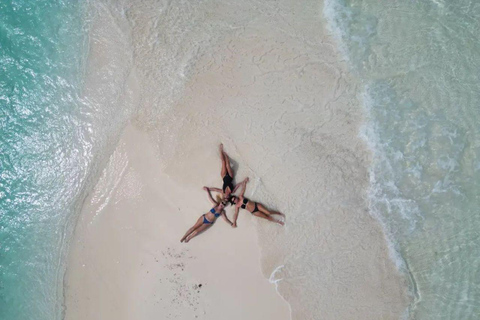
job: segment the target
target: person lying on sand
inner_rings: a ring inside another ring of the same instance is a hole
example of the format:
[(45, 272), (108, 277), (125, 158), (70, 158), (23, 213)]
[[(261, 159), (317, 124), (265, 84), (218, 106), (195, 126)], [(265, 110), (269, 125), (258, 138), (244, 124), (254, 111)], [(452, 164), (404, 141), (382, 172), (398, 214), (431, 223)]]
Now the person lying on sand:
[(279, 212), (267, 210), (265, 206), (260, 203), (251, 201), (243, 196), (246, 189), (246, 185), (250, 178), (246, 178), (241, 184), (242, 189), (238, 197), (233, 195), (229, 199), (232, 204), (235, 204), (235, 210), (232, 227), (237, 227), (236, 220), (237, 222), (238, 215), (240, 208), (248, 210), (249, 212), (258, 217), (260, 217), (279, 224), (283, 226), (285, 222), (274, 219), (271, 215), (279, 215), (285, 218), (284, 214)]
[(221, 176), (223, 180), (223, 185), (222, 189), (213, 187), (208, 187), (210, 191), (215, 191), (223, 194), (223, 199), (228, 199), (233, 192), (234, 194), (240, 185), (238, 183), (235, 187), (233, 184), (233, 180), (234, 174), (232, 169), (230, 165), (229, 155), (223, 150), (223, 144), (220, 144), (219, 149), (222, 163)]
[(182, 238), (180, 242), (185, 242), (187, 243), (193, 238), (205, 230), (212, 226), (218, 216), (222, 216), (226, 222), (233, 226), (233, 224), (228, 218), (225, 213), (224, 207), (229, 203), (224, 199), (217, 197), (218, 202), (214, 200), (208, 187), (202, 188), (207, 191), (210, 200), (215, 206), (208, 212), (202, 215), (197, 221), (194, 226), (189, 229)]

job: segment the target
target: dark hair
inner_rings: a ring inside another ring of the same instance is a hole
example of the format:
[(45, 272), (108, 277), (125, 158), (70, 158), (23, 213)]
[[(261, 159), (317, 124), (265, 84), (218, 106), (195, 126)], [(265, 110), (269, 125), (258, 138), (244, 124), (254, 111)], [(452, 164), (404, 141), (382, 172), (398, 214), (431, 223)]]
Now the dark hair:
[(234, 201), (235, 196), (230, 196), (228, 199), (228, 203), (229, 201), (231, 205), (234, 205), (235, 204)]

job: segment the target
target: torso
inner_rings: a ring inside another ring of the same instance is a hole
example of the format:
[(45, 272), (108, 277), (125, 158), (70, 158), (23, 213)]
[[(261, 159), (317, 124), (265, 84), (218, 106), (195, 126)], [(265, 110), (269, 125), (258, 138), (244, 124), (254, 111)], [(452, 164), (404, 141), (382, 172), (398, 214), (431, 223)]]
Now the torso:
[[(206, 219), (212, 222), (217, 218), (213, 212), (209, 211), (205, 214)], [(224, 209), (220, 210), (219, 210), (217, 206), (213, 208), (217, 214), (221, 214), (221, 213), (223, 210)]]
[(233, 185), (233, 178), (227, 173), (223, 178), (223, 187), (222, 187), (224, 195), (226, 195), (227, 194), (227, 190), (229, 191), (228, 193), (229, 194), (234, 191), (233, 190), (234, 186)]
[[(244, 197), (239, 197), (239, 203), (237, 204), (240, 209), (245, 209), (250, 212), (252, 212), (254, 210), (255, 204), (253, 202), (248, 199)], [(246, 201), (245, 208), (242, 208), (242, 206), (245, 199)]]

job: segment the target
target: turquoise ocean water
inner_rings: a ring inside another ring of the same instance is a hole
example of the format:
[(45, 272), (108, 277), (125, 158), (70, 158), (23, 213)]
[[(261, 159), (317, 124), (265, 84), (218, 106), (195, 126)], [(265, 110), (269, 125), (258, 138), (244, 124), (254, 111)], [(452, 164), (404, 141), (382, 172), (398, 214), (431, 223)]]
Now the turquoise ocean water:
[(125, 83), (130, 70), (121, 45), (129, 42), (117, 34), (110, 34), (104, 39), (96, 33), (97, 39), (108, 43), (112, 39), (120, 44), (112, 48), (112, 55), (102, 64), (90, 64), (92, 23), (102, 12), (94, 10), (91, 1), (49, 0), (9, 0), (0, 3), (0, 255), (0, 320), (50, 320), (63, 318), (63, 280), (66, 268), (65, 262), (69, 244), (83, 201), (98, 179), (99, 171), (113, 150), (121, 130), (130, 116), (131, 108)]
[(436, 0), (390, 1), (360, 0), (327, 0), (323, 11), (330, 29), (337, 38), (351, 71), (360, 84), (359, 100), (366, 112), (366, 122), (361, 134), (373, 151), (369, 196), (370, 211), (382, 222), (391, 246), (391, 254), (397, 265), (408, 277), (413, 301), (408, 311), (410, 319), (480, 319), (480, 125), (480, 2), (469, 0), (450, 1)]
[(80, 204), (81, 194), (85, 186), (92, 157), (91, 110), (79, 97), (86, 54), (85, 3), (74, 1), (26, 1), (20, 0), (0, 2), (0, 244), (0, 320), (61, 319), (62, 292), (66, 238), (71, 232), (73, 213)]

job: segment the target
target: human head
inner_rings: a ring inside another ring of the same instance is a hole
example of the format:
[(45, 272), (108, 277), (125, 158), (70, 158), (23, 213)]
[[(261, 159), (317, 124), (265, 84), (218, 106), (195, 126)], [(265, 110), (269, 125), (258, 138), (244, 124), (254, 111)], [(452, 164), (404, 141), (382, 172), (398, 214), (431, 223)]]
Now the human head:
[(229, 198), (231, 196), (231, 192), (230, 188), (226, 188), (224, 192), (224, 196), (225, 198)]
[(237, 197), (233, 195), (229, 198), (229, 202), (233, 205), (237, 203), (238, 201), (238, 197)]
[(224, 207), (228, 205), (228, 199), (219, 195), (216, 196), (217, 203), (223, 206)]

